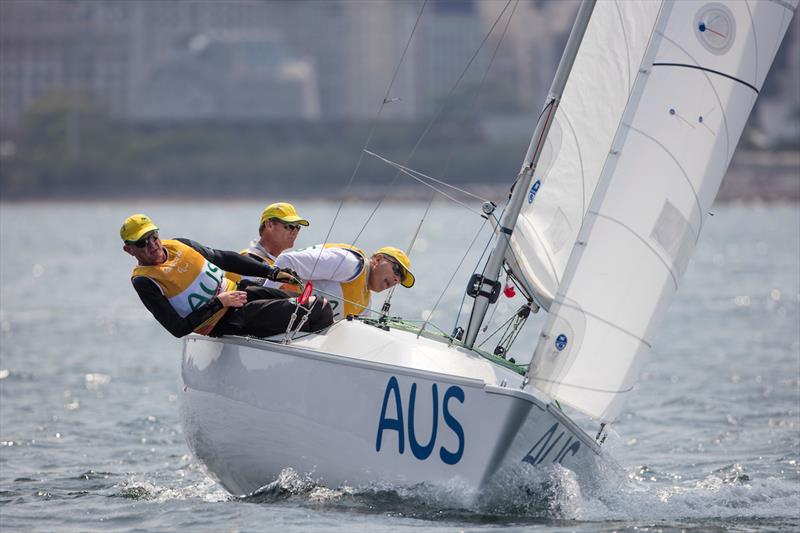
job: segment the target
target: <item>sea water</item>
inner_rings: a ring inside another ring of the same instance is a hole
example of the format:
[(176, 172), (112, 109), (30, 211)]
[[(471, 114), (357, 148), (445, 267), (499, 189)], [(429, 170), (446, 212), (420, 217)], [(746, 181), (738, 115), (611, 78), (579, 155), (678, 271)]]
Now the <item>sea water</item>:
[[(109, 203), (34, 203), (0, 205), (0, 530), (5, 531), (355, 531), (552, 530), (556, 531), (641, 530), (790, 531), (800, 527), (800, 208), (796, 205), (715, 205), (679, 291), (654, 340), (654, 349), (637, 387), (604, 444), (606, 465), (589, 484), (563, 469), (541, 470), (511, 484), (497, 483), (472, 504), (458, 487), (401, 487), (379, 484), (368, 487), (325, 487), (316, 483), (313, 474), (287, 469), (255, 495), (234, 499), (212, 481), (189, 453), (179, 425), (177, 376), (182, 345), (155, 322), (139, 301), (128, 280), (134, 260), (123, 252), (117, 231), (125, 216), (142, 211), (155, 218), (163, 237), (184, 236), (216, 248), (239, 250), (256, 236), (261, 202), (133, 202)], [(462, 304), (463, 290), (490, 236), (479, 214), (459, 206), (433, 203), (411, 253), (418, 284), (412, 289), (397, 289), (392, 298), (392, 313), (452, 330)], [(406, 248), (428, 204), (413, 202), (381, 205), (346, 204), (337, 216), (338, 204), (297, 200), (299, 211), (313, 223), (299, 234), (297, 247), (324, 241), (356, 242), (368, 251), (387, 244)], [(542, 316), (532, 317), (511, 353), (522, 364), (529, 359)], [(515, 312), (522, 300), (502, 297), (480, 342)], [(466, 299), (459, 323), (463, 325), (470, 301)], [(483, 347), (493, 349), (494, 336)]]

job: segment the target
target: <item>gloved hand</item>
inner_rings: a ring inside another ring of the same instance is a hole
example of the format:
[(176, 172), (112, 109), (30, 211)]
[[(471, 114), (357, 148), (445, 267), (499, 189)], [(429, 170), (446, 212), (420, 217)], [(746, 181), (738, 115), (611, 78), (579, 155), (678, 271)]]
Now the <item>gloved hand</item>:
[(283, 269), (274, 268), (269, 277), (273, 281), (298, 285), (302, 284), (296, 272), (289, 268), (281, 268)]

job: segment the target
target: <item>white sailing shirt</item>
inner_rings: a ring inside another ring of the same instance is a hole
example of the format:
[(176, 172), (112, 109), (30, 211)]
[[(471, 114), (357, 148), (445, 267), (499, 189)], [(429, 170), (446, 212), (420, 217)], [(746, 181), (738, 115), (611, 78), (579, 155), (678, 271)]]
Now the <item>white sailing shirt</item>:
[[(334, 320), (345, 318), (343, 313), (344, 305), (344, 298), (342, 284), (351, 282), (361, 275), (368, 266), (368, 262), (356, 252), (345, 248), (316, 245), (304, 249), (281, 253), (274, 264), (279, 268), (289, 268), (295, 271), (301, 279), (313, 281), (314, 292), (327, 298), (333, 310)], [(266, 282), (264, 286), (273, 287), (280, 287), (276, 282)]]

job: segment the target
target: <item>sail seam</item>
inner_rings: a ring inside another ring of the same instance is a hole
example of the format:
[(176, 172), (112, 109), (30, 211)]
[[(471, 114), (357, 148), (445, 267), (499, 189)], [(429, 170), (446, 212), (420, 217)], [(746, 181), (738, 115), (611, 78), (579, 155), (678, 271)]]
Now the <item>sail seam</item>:
[(649, 348), (653, 346), (641, 337), (610, 321), (605, 319), (600, 316), (585, 310), (576, 305), (570, 304), (563, 300), (563, 299), (554, 298), (554, 303), (580, 312), (612, 327), (624, 333), (637, 340)]
[(784, 0), (767, 0), (773, 3), (777, 4), (793, 13), (796, 11), (796, 7), (794, 6), (790, 3)]
[(750, 8), (750, 3), (746, 0), (744, 1), (745, 5), (747, 9), (748, 14), (752, 33), (754, 37), (752, 41), (754, 50), (754, 80), (759, 80), (759, 74), (758, 61), (759, 57), (758, 48), (758, 36), (756, 30), (755, 22), (753, 16), (752, 11)]
[(632, 87), (630, 69), (631, 69), (630, 46), (628, 42), (627, 34), (624, 22), (622, 15), (620, 11), (619, 2), (615, 1), (614, 5), (615, 7), (616, 13), (619, 20), (621, 31), (625, 45), (624, 49), (626, 53), (626, 63), (627, 67), (626, 71), (627, 77), (627, 88), (629, 94)]
[[(556, 286), (560, 285), (560, 283), (558, 271), (551, 257), (546, 244), (543, 238), (534, 224), (529, 224), (530, 227), (533, 234), (538, 240), (544, 251), (544, 255), (552, 272), (553, 276), (556, 281)], [(513, 247), (507, 248), (511, 251), (515, 261), (520, 264), (516, 254), (513, 250)]]
[(688, 175), (681, 165), (677, 158), (661, 143), (655, 138), (641, 130), (629, 124), (629, 129), (640, 134), (653, 142), (657, 145), (672, 159), (683, 175), (692, 192), (699, 215), (699, 226), (695, 240), (696, 242), (702, 230), (703, 224), (703, 209), (697, 192)]
[(743, 80), (736, 77), (710, 68), (682, 63), (653, 63), (653, 66), (664, 66), (681, 67), (700, 70), (706, 72), (712, 73), (724, 77), (742, 84), (751, 89), (757, 94), (759, 94), (759, 90), (751, 84)]
[(595, 392), (611, 394), (617, 394), (630, 392), (633, 390), (634, 386), (624, 389), (612, 390), (590, 387), (582, 385), (577, 385), (565, 382), (564, 381), (552, 380), (535, 376), (530, 376), (530, 379), (543, 382), (585, 390)]
[(662, 263), (672, 278), (677, 291), (678, 288), (678, 281), (677, 276), (669, 265), (653, 247), (640, 235), (628, 225), (617, 219), (600, 213), (595, 211), (589, 211), (588, 213), (615, 223), (627, 230), (644, 244)]
[(559, 109), (572, 135), (572, 136), (578, 156), (581, 172), (581, 185), (582, 189), (581, 193), (582, 205), (582, 212), (586, 211), (586, 175), (581, 145), (578, 139), (578, 136), (567, 111), (565, 107), (560, 107)]
[[(725, 107), (707, 72), (703, 72), (709, 83), (711, 89), (722, 111), (721, 116), (725, 134), (726, 147), (725, 151), (728, 161), (732, 157), (730, 136), (730, 132), (728, 127), (727, 118), (724, 111)], [(660, 33), (663, 38), (669, 42), (697, 64), (699, 64), (699, 61), (677, 42), (662, 33)], [(702, 228), (702, 221), (701, 223), (701, 230)], [(757, 99), (758, 94), (756, 94)], [(733, 143), (735, 148), (735, 143)]]

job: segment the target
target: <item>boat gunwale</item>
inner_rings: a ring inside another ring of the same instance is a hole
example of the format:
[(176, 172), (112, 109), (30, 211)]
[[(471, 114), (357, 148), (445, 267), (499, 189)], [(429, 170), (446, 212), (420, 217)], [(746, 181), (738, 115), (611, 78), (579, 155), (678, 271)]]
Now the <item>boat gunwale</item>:
[[(437, 380), (478, 389), (493, 387), (503, 390), (503, 388), (489, 383), (482, 379), (460, 376), (434, 371), (416, 369), (411, 367), (360, 359), (338, 354), (309, 349), (295, 345), (282, 343), (261, 338), (238, 336), (211, 337), (195, 334), (190, 334), (184, 338), (184, 353), (190, 341), (206, 341), (224, 344), (230, 344), (277, 352), (286, 355), (296, 356), (373, 370), (377, 369), (386, 373), (392, 373)], [(531, 402), (540, 402), (531, 394), (520, 389), (519, 392), (529, 397)], [(497, 365), (499, 367), (515, 375), (513, 370)]]

